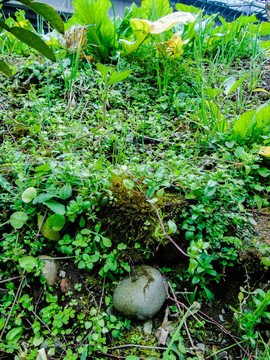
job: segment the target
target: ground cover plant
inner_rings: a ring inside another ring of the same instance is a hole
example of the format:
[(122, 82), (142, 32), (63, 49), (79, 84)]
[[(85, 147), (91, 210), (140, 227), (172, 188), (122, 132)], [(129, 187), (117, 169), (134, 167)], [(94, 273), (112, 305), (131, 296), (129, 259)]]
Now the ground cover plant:
[[(74, 0), (75, 14), (65, 25), (66, 34), (63, 38), (55, 30), (46, 35), (36, 34), (46, 42), (56, 61), (50, 62), (6, 31), (1, 32), (1, 61), (9, 65), (13, 76), (1, 75), (0, 116), (0, 234), (0, 357), (4, 359), (160, 359), (259, 359), (269, 359), (270, 290), (269, 286), (270, 246), (270, 76), (269, 41), (264, 39), (270, 32), (269, 23), (258, 23), (256, 16), (242, 17), (230, 23), (217, 15), (207, 16), (199, 9), (178, 3), (174, 13), (167, 0), (143, 0), (141, 5), (127, 8), (123, 19), (110, 19), (108, 13), (111, 3), (104, 0)], [(142, 265), (153, 265), (163, 274), (167, 292), (167, 301), (151, 321), (140, 321), (117, 313), (113, 308), (112, 294), (118, 282)], [(15, 20), (2, 18), (3, 27), (19, 27), (21, 22), (33, 33), (33, 28), (19, 12)], [(55, 268), (52, 278), (47, 276), (48, 262)]]

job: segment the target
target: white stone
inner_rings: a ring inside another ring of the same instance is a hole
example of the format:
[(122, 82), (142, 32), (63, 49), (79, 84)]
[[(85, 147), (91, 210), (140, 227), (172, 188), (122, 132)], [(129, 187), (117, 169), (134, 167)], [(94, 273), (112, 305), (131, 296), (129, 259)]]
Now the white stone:
[(142, 266), (137, 268), (131, 276), (122, 280), (117, 286), (113, 295), (113, 303), (116, 310), (125, 315), (135, 317), (141, 320), (146, 320), (154, 316), (161, 308), (166, 298), (166, 291), (164, 285), (164, 279), (159, 271), (149, 266)]
[(46, 255), (42, 255), (38, 258), (44, 262), (44, 266), (42, 269), (42, 273), (43, 275), (46, 279), (48, 285), (54, 285), (57, 280), (57, 276), (60, 265), (60, 263), (52, 258), (52, 257)]

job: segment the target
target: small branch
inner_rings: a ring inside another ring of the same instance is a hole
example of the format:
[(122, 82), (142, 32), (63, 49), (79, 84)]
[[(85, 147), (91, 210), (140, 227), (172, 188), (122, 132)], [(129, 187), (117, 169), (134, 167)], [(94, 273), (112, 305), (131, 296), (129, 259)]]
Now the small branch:
[(11, 137), (14, 143), (16, 143), (16, 141), (12, 133), (7, 125), (6, 126), (7, 130)]
[(102, 304), (104, 296), (105, 284), (105, 276), (103, 279), (102, 291), (100, 299), (98, 311), (97, 316), (100, 314)]
[(124, 344), (126, 345), (121, 345), (112, 347), (108, 347), (108, 350), (112, 350), (117, 349), (131, 347), (141, 348), (150, 349), (161, 350), (165, 350), (168, 348), (162, 347), (146, 346), (142, 345), (132, 344)]
[(251, 209), (247, 211), (251, 211), (257, 214), (263, 215), (270, 216), (270, 213), (268, 213), (260, 211), (254, 209)]
[(11, 281), (22, 278), (22, 275), (21, 275), (19, 276), (18, 276), (4, 280), (1, 280), (0, 283), (1, 284)]

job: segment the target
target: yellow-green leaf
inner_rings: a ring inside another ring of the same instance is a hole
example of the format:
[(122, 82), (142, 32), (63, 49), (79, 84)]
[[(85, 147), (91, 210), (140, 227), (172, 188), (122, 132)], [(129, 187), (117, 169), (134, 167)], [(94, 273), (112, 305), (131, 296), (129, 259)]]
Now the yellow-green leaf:
[(266, 157), (270, 158), (270, 146), (264, 146), (263, 148), (262, 146), (258, 152), (258, 154)]

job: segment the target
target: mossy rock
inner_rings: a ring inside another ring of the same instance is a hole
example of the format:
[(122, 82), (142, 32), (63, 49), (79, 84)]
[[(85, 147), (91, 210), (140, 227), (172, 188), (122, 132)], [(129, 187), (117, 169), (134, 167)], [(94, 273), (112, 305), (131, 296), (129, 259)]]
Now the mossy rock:
[[(155, 235), (156, 230), (159, 225), (159, 221), (156, 212), (151, 205), (146, 199), (144, 194), (136, 185), (131, 189), (126, 188), (123, 183), (126, 178), (122, 177), (113, 179), (110, 189), (114, 200), (105, 204), (98, 213), (98, 217), (102, 224), (102, 228), (116, 244), (123, 242), (133, 249), (136, 242), (143, 248), (155, 250), (158, 244), (168, 244), (168, 239)], [(168, 220), (173, 220), (180, 229), (182, 223), (181, 218), (182, 211), (186, 208), (187, 202), (184, 197), (180, 192), (169, 193), (165, 192), (163, 196), (159, 198), (155, 205), (165, 225)]]

